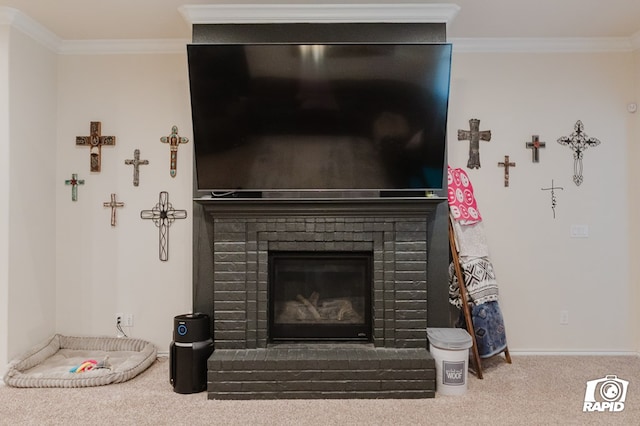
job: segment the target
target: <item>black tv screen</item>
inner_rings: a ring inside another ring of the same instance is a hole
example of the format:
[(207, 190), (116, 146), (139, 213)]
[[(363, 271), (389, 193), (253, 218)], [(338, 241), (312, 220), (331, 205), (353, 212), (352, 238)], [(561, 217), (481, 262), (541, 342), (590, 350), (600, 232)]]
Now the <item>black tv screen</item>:
[(209, 192), (362, 190), (393, 191), (442, 189), (445, 166), (446, 132), (451, 56), (451, 44), (190, 44), (188, 48), (188, 57), (196, 168), (197, 190)]

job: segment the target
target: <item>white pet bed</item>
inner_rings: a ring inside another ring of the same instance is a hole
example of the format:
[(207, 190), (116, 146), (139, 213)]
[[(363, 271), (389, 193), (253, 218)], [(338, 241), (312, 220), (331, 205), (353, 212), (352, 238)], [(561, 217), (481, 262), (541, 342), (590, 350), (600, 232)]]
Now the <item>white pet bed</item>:
[[(127, 381), (142, 372), (153, 363), (157, 355), (157, 348), (152, 344), (141, 339), (102, 337), (73, 337), (56, 334), (46, 341), (36, 346), (26, 353), (10, 362), (8, 370), (3, 379), (6, 385), (15, 387), (34, 388), (56, 387), (67, 388), (98, 386)], [(96, 369), (72, 374), (71, 369), (90, 359), (103, 360), (107, 355), (111, 368)]]

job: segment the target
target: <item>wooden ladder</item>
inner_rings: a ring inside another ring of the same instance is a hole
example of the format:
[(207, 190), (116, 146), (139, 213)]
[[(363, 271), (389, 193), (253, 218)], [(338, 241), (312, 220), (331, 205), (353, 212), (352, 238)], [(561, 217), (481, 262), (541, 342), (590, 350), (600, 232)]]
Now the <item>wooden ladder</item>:
[[(471, 335), (472, 341), (472, 345), (473, 361), (477, 377), (483, 379), (482, 365), (479, 353), (470, 309), (467, 300), (467, 291), (460, 264), (451, 217), (449, 217), (449, 236), (450, 248), (455, 271), (460, 291), (460, 297), (462, 301), (462, 309), (465, 320), (466, 330)], [(504, 352), (506, 361), (510, 364), (512, 363), (508, 348), (506, 345), (504, 350), (494, 355), (496, 356)]]

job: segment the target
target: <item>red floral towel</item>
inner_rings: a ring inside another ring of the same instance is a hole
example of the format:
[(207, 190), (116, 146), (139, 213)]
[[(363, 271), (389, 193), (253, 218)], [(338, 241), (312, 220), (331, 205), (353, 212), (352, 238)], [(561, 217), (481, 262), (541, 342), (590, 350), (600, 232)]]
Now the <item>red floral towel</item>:
[(460, 168), (453, 169), (448, 166), (448, 201), (451, 214), (454, 219), (464, 225), (469, 225), (477, 223), (482, 220), (480, 213), (477, 207), (477, 203), (474, 196), (473, 187), (466, 172)]

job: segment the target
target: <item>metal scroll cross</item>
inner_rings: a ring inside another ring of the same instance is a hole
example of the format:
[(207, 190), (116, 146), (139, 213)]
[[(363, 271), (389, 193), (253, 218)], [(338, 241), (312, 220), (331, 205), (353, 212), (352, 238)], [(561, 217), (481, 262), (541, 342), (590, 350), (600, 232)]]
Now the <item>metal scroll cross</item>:
[(188, 142), (188, 138), (184, 137), (180, 137), (178, 134), (178, 128), (174, 125), (171, 130), (171, 134), (165, 137), (161, 137), (161, 142), (170, 144), (170, 173), (171, 177), (175, 177), (177, 172), (177, 156), (178, 148), (179, 144), (185, 144)]
[(562, 137), (557, 140), (558, 143), (569, 146), (574, 152), (574, 170), (573, 181), (578, 187), (583, 181), (583, 161), (582, 163), (584, 149), (585, 150), (590, 147), (594, 147), (600, 144), (599, 140), (595, 138), (589, 138), (584, 132), (584, 125), (579, 119), (574, 126), (574, 131), (569, 137)]
[(517, 163), (511, 162), (509, 160), (509, 156), (505, 154), (504, 158), (504, 162), (499, 162), (498, 165), (500, 167), (504, 167), (504, 185), (505, 187), (509, 187), (509, 168), (511, 167), (515, 167)]
[(140, 150), (135, 148), (134, 153), (134, 159), (125, 159), (125, 165), (133, 165), (134, 169), (133, 176), (133, 186), (139, 186), (139, 165), (148, 165), (150, 161), (146, 160), (140, 160)]
[(541, 188), (541, 190), (545, 191), (550, 190), (551, 192), (551, 207), (553, 212), (553, 216), (554, 220), (556, 216), (555, 213), (555, 209), (557, 205), (557, 201), (555, 193), (555, 190), (560, 189), (558, 190), (562, 190), (565, 188), (561, 187), (555, 187), (553, 178), (551, 187), (547, 188)]
[(101, 122), (91, 122), (90, 127), (90, 136), (76, 136), (76, 145), (86, 146), (90, 146), (90, 172), (101, 172), (101, 147), (104, 145), (115, 145), (116, 141), (115, 136), (101, 136)]
[(111, 226), (114, 227), (116, 226), (116, 208), (125, 206), (123, 202), (117, 202), (116, 199), (117, 198), (115, 193), (111, 193), (110, 198), (110, 202), (104, 202), (103, 205), (105, 207), (111, 207)]
[(159, 195), (159, 202), (150, 210), (141, 210), (141, 219), (151, 219), (159, 229), (159, 257), (161, 261), (167, 261), (168, 259), (169, 228), (176, 219), (186, 219), (187, 215), (187, 210), (175, 210), (169, 201), (169, 194), (163, 190)]
[(539, 139), (539, 135), (532, 135), (532, 141), (530, 142), (526, 142), (526, 148), (531, 149), (532, 149), (532, 162), (535, 163), (539, 163), (539, 149), (541, 148), (545, 148), (546, 144), (545, 142), (541, 142)]
[(84, 180), (78, 180), (77, 178), (77, 174), (73, 173), (71, 179), (67, 180), (65, 180), (65, 184), (67, 185), (71, 185), (72, 189), (72, 201), (77, 201), (77, 186), (80, 185), (84, 185)]
[(471, 169), (478, 169), (481, 167), (479, 153), (479, 140), (490, 141), (491, 137), (491, 130), (480, 131), (479, 126), (480, 120), (476, 119), (469, 120), (470, 130), (458, 130), (458, 140), (469, 140), (469, 157), (467, 167)]

